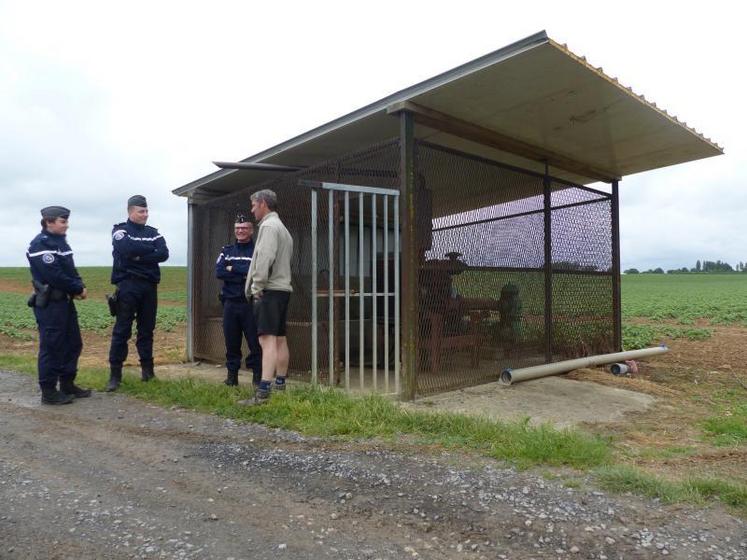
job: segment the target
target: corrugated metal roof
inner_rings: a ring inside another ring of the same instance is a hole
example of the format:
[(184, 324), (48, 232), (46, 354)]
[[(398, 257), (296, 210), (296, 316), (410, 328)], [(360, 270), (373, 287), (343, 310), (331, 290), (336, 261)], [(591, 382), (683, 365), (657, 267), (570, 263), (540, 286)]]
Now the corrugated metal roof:
[[(416, 136), (438, 144), (537, 171), (543, 171), (545, 161), (551, 162), (553, 175), (582, 184), (630, 174), (721, 154), (723, 150), (715, 143), (628, 88), (550, 38), (543, 31), (387, 97), (244, 160), (282, 165), (313, 165), (397, 136), (398, 120), (387, 113), (387, 108), (405, 105), (420, 111)], [(201, 194), (212, 196), (257, 184), (268, 178), (268, 172), (221, 170), (174, 190), (179, 195)], [(486, 137), (496, 141), (478, 141)]]

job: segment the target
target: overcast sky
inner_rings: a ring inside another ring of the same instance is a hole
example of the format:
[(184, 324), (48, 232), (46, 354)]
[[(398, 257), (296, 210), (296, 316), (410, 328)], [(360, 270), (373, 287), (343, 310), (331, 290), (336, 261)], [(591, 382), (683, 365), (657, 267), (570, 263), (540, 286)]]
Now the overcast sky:
[(79, 265), (109, 265), (111, 225), (125, 219), (126, 199), (133, 193), (148, 196), (152, 223), (165, 235), (173, 255), (167, 264), (186, 264), (186, 201), (171, 194), (171, 190), (215, 170), (211, 160), (239, 160), (385, 96), (543, 29), (568, 47), (725, 147), (727, 155), (624, 178), (621, 184), (621, 251), (623, 268), (694, 266), (696, 258), (747, 262), (747, 189), (747, 120), (744, 109), (747, 86), (741, 10), (726, 2), (697, 3), (697, 12), (680, 2), (520, 2), (349, 2), (227, 2), (148, 2), (0, 1), (0, 266), (24, 266), (27, 243), (38, 231), (39, 207), (57, 203), (73, 209), (68, 237)]

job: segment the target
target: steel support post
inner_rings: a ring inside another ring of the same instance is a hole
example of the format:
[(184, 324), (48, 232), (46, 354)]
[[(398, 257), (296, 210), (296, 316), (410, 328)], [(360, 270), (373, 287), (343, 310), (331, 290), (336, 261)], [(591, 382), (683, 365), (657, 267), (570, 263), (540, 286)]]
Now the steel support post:
[(548, 363), (552, 362), (552, 340), (553, 336), (552, 291), (552, 227), (551, 188), (551, 180), (546, 166), (545, 176), (543, 180), (544, 210), (544, 282), (545, 292), (544, 319), (545, 341), (545, 362)]
[(622, 351), (621, 297), (620, 258), (619, 201), (619, 187), (618, 180), (612, 180), (612, 187), (611, 214), (612, 238), (612, 291), (614, 335), (613, 343), (616, 351)]
[(194, 315), (195, 311), (194, 300), (195, 302), (194, 267), (195, 238), (194, 206), (195, 205), (190, 196), (188, 200), (187, 265), (187, 305), (186, 314), (187, 318), (186, 333), (186, 357), (189, 362), (194, 361), (194, 331), (195, 319)]
[(401, 252), (402, 272), (401, 314), (400, 318), (402, 326), (401, 335), (401, 399), (412, 400), (415, 396), (417, 384), (418, 354), (418, 330), (419, 326), (418, 309), (418, 262), (415, 211), (415, 158), (414, 119), (412, 113), (405, 111), (399, 113), (400, 125), (400, 205), (402, 236)]

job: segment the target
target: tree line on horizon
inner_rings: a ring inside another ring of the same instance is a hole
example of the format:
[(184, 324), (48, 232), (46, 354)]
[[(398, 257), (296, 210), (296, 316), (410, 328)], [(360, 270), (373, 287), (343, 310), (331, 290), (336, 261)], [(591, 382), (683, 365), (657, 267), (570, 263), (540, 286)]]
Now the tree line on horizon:
[(631, 268), (624, 270), (624, 274), (674, 274), (707, 273), (747, 273), (747, 263), (739, 262), (733, 267), (728, 263), (718, 260), (714, 261), (706, 260), (697, 260), (695, 266), (691, 268), (684, 267), (677, 269), (664, 270), (660, 267), (641, 271), (636, 268)]

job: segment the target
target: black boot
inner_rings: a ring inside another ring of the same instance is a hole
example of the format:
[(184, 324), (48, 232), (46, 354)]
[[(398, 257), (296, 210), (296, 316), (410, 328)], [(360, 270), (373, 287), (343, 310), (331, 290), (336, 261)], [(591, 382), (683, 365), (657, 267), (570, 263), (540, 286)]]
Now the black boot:
[(42, 395), (41, 400), (42, 404), (55, 405), (70, 404), (74, 400), (72, 396), (59, 391), (54, 387), (41, 387)]
[(92, 393), (90, 389), (81, 388), (74, 384), (74, 381), (70, 379), (60, 380), (60, 391), (75, 398), (85, 398), (90, 397)]
[(154, 368), (153, 363), (141, 363), (141, 379), (143, 382), (147, 382), (154, 378), (155, 378)]
[(239, 382), (238, 377), (238, 371), (234, 372), (228, 371), (226, 380), (224, 382), (225, 385), (232, 386), (238, 386)]
[(110, 376), (106, 389), (107, 392), (111, 392), (116, 391), (121, 383), (122, 379), (122, 366), (111, 365)]

